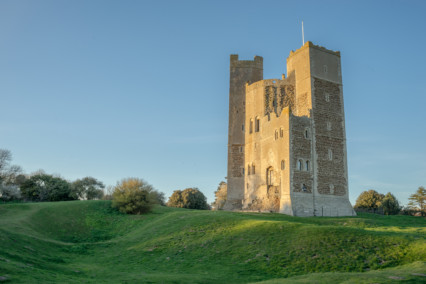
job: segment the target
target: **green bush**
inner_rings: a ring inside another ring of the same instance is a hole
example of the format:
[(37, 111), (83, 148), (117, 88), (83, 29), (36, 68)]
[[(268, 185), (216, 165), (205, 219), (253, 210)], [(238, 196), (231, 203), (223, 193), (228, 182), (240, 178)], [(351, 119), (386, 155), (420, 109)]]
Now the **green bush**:
[(72, 184), (72, 189), (73, 195), (77, 199), (88, 199), (86, 200), (100, 199), (102, 198), (104, 194), (103, 190), (105, 187), (103, 183), (92, 177), (84, 177), (86, 178), (76, 180)]
[(55, 177), (51, 175), (43, 174), (38, 174), (31, 177), (23, 182), (20, 187), (22, 197), (27, 200), (32, 201), (61, 201), (74, 200), (76, 199), (72, 194), (71, 186), (69, 182), (59, 177)]
[(399, 213), (401, 209), (401, 208), (398, 201), (394, 195), (393, 196), (390, 192), (388, 193), (387, 193), (381, 202), (381, 206), (383, 207), (385, 216), (386, 215), (395, 215)]
[(156, 191), (153, 187), (142, 179), (134, 178), (128, 178), (124, 179), (116, 185), (112, 194), (112, 207), (117, 209), (121, 212), (129, 214), (142, 214), (150, 212), (152, 209), (153, 205), (158, 203), (158, 197), (160, 193)]
[(374, 212), (381, 207), (381, 203), (384, 197), (384, 195), (377, 192), (377, 191), (370, 189), (370, 190), (362, 192), (358, 198), (357, 197), (356, 203), (354, 207), (356, 209), (358, 208), (371, 210)]
[(188, 188), (184, 190), (175, 190), (167, 203), (167, 206), (172, 207), (185, 208), (190, 209), (194, 209), (209, 210), (210, 206), (207, 203), (206, 198), (203, 193), (196, 188)]

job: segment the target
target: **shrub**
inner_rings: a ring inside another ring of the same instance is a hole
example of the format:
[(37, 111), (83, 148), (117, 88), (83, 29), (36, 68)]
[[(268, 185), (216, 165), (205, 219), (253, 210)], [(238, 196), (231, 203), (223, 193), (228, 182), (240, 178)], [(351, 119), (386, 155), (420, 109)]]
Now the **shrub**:
[(77, 199), (72, 196), (71, 186), (69, 182), (59, 177), (55, 177), (51, 175), (43, 174), (37, 174), (24, 181), (21, 185), (20, 188), (22, 196), (27, 200), (34, 201), (61, 201), (72, 200)]
[(112, 207), (117, 209), (121, 212), (129, 214), (142, 214), (150, 212), (152, 209), (153, 205), (158, 203), (158, 196), (160, 193), (156, 191), (153, 187), (142, 179), (134, 178), (127, 178), (118, 183), (117, 184), (112, 194)]
[(96, 199), (100, 199), (102, 198), (104, 194), (103, 190), (105, 187), (103, 183), (92, 177), (84, 177), (86, 178), (76, 180), (72, 183), (72, 187), (73, 195), (76, 199), (85, 199), (89, 200)]
[(215, 210), (222, 210), (225, 204), (227, 197), (227, 183), (222, 181), (219, 185), (216, 191), (215, 192), (215, 200), (212, 204)]
[(386, 194), (381, 202), (381, 206), (383, 207), (384, 213), (386, 215), (395, 215), (399, 213), (401, 209), (401, 208), (398, 201), (394, 195), (393, 196), (390, 192)]
[(184, 208), (191, 209), (196, 209), (207, 210), (211, 207), (207, 204), (207, 200), (203, 193), (197, 188), (188, 188), (184, 190), (175, 190), (167, 203), (167, 206), (172, 207)]
[(384, 195), (377, 192), (377, 191), (370, 189), (370, 190), (362, 192), (358, 198), (357, 197), (356, 203), (354, 207), (356, 209), (358, 208), (372, 210), (373, 210), (374, 213), (380, 206), (381, 208), (381, 203), (384, 197)]
[(0, 183), (0, 200), (5, 201), (14, 201), (19, 200), (21, 199), (21, 195), (20, 191), (18, 187), (14, 185), (1, 185)]

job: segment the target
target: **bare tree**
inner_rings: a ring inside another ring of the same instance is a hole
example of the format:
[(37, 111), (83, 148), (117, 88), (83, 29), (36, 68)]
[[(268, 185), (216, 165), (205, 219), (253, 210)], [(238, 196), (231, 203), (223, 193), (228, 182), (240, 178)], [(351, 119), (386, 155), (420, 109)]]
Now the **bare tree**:
[(7, 185), (14, 184), (15, 181), (18, 175), (22, 172), (22, 168), (20, 166), (14, 165), (9, 164), (12, 160), (12, 155), (10, 151), (4, 149), (0, 149), (0, 185)]

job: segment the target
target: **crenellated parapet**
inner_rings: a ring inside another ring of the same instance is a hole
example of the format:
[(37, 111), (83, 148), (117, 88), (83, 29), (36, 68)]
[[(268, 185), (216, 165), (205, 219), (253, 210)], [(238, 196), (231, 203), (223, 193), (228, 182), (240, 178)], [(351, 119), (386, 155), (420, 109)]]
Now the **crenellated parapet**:
[(262, 69), (263, 71), (263, 57), (259, 56), (254, 56), (254, 60), (239, 60), (239, 55), (237, 54), (232, 54), (230, 57), (230, 67), (233, 68), (251, 68)]

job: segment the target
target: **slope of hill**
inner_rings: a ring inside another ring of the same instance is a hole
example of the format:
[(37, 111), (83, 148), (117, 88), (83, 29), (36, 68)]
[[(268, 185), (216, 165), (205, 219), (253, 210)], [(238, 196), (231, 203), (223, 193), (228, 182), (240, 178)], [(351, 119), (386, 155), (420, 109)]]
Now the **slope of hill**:
[(426, 240), (426, 222), (424, 218), (404, 216), (380, 216), (365, 214), (355, 217), (327, 218), (302, 218), (273, 214), (203, 211), (158, 207), (151, 214), (139, 216), (123, 215), (111, 209), (109, 201), (76, 201), (72, 202), (9, 204), (0, 205), (0, 281), (23, 282), (61, 282), (70, 283), (93, 282), (130, 283), (241, 283), (264, 281), (268, 283), (308, 283), (314, 280), (321, 283), (331, 279), (335, 282), (350, 281), (384, 283), (402, 278), (409, 282), (426, 281)]

